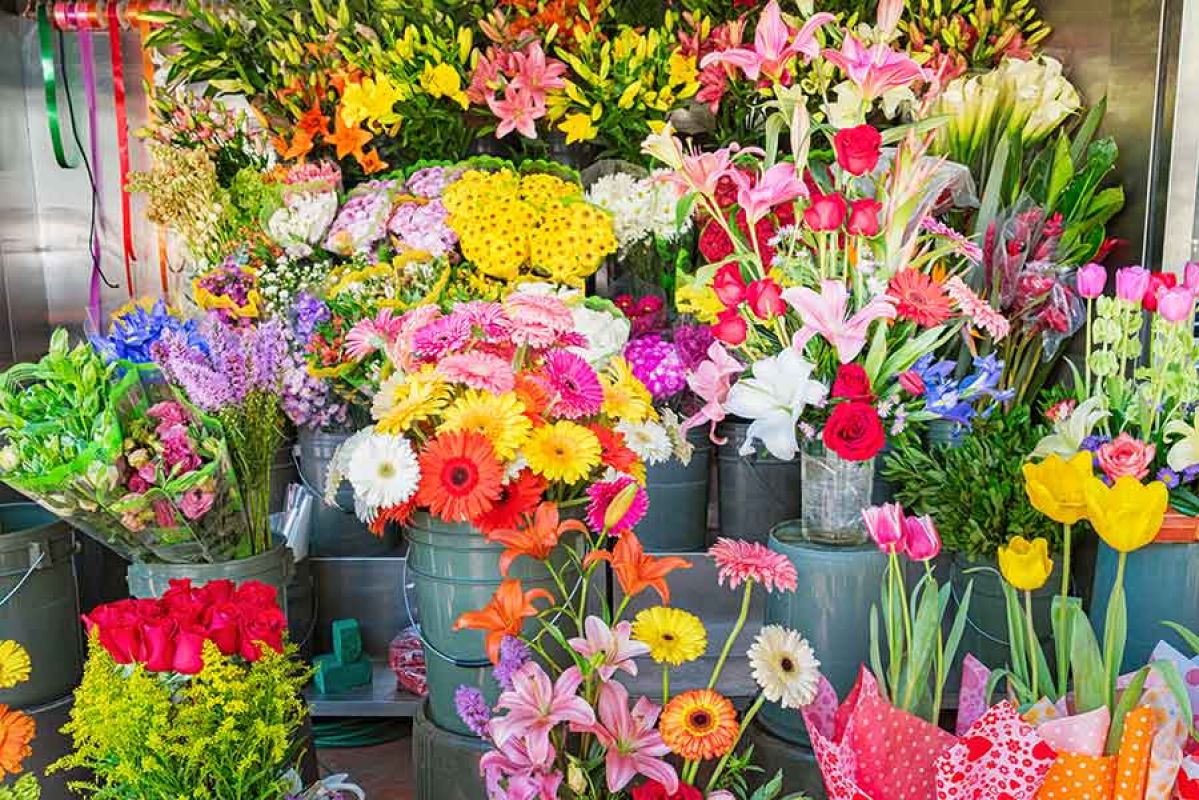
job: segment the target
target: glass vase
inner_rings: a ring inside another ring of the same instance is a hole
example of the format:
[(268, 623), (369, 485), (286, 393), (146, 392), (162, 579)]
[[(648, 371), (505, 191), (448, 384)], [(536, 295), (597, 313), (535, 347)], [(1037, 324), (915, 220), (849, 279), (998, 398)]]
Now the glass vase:
[(872, 504), (875, 460), (848, 461), (828, 450), (819, 442), (808, 442), (800, 453), (802, 489), (801, 515), (802, 533), (805, 539), (819, 543), (838, 545), (854, 545), (865, 541), (867, 535), (861, 512)]

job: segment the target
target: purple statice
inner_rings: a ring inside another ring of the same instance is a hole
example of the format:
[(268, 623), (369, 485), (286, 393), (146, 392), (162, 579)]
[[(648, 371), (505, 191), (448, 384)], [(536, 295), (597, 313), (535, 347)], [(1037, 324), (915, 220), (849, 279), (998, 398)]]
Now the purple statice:
[(457, 236), (447, 223), (448, 211), (439, 199), (426, 203), (406, 203), (399, 206), (395, 211), (388, 224), (388, 229), (407, 249), (425, 251), (437, 259), (450, 254), (457, 242)]
[(624, 356), (628, 361), (634, 375), (649, 389), (656, 402), (669, 399), (686, 388), (686, 370), (674, 344), (663, 339), (657, 335), (648, 335), (629, 341), (624, 350)]
[(710, 326), (695, 324), (680, 324), (673, 330), (673, 340), (680, 359), (687, 370), (692, 371), (701, 363), (706, 360), (711, 344), (715, 341)]
[(481, 690), (475, 687), (462, 685), (455, 692), (454, 700), (458, 716), (462, 721), (476, 736), (483, 737), (487, 734), (487, 727), (491, 717), (491, 710)]
[(282, 390), (282, 409), (296, 427), (317, 430), (339, 427), (347, 420), (347, 409), (345, 404), (336, 401), (327, 381), (311, 375), (303, 358), (293, 353), (283, 373)]
[(448, 185), (457, 180), (461, 173), (460, 169), (452, 169), (444, 167), (428, 167), (416, 171), (410, 176), (405, 185), (405, 191), (414, 196), (432, 199), (440, 197)]
[(361, 185), (352, 191), (333, 222), (325, 241), (325, 248), (333, 253), (348, 257), (358, 253), (367, 253), (386, 233), (388, 220), (392, 207), (392, 193), (395, 187), (395, 181), (372, 181)]
[(531, 660), (531, 654), (527, 645), (521, 639), (511, 636), (505, 636), (501, 641), (499, 659), (493, 670), (493, 676), (502, 689), (506, 691), (512, 691), (512, 679), (516, 672)]
[(107, 337), (93, 336), (90, 340), (94, 348), (106, 361), (125, 360), (139, 364), (152, 363), (151, 347), (168, 331), (177, 333), (192, 345), (207, 353), (207, 344), (199, 334), (195, 320), (183, 320), (171, 313), (161, 298), (148, 310), (142, 305), (136, 304), (113, 318)]
[(1178, 487), (1180, 483), (1180, 475), (1168, 466), (1160, 469), (1155, 477), (1160, 481), (1169, 489), (1174, 489)]
[(433, 321), (414, 332), (413, 339), (413, 350), (418, 357), (426, 359), (438, 359), (465, 346), (470, 339), (472, 331), (471, 326), (465, 318), (457, 315), (450, 315)]
[(307, 343), (319, 325), (330, 320), (333, 316), (326, 304), (320, 298), (302, 290), (297, 296), (292, 309), (292, 327), (296, 340), (302, 344)]

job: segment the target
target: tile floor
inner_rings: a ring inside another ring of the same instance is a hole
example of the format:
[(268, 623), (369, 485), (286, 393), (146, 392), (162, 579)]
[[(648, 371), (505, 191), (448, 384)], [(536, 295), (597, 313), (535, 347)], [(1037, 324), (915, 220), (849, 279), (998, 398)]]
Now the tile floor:
[(392, 742), (367, 748), (321, 749), (316, 753), (322, 775), (346, 773), (365, 791), (368, 800), (412, 800), (415, 796), (414, 773), (411, 756), (412, 740), (410, 734)]

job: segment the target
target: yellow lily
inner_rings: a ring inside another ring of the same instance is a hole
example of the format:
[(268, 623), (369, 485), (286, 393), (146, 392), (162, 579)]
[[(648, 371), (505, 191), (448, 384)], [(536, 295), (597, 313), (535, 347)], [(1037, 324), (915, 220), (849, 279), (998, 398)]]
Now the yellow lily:
[(566, 134), (566, 144), (572, 144), (577, 142), (590, 141), (598, 135), (598, 131), (593, 124), (589, 115), (582, 113), (571, 113), (566, 116), (562, 123), (558, 126), (559, 130)]
[(1111, 488), (1098, 479), (1092, 478), (1086, 486), (1086, 499), (1088, 516), (1097, 533), (1110, 547), (1121, 553), (1133, 552), (1152, 542), (1160, 531), (1169, 502), (1168, 490), (1162, 482), (1156, 481), (1145, 484), (1130, 476), (1121, 476)]
[(1001, 546), (998, 551), (998, 559), (1001, 575), (1016, 589), (1029, 592), (1039, 589), (1047, 582), (1053, 571), (1053, 562), (1048, 555), (1048, 541), (1043, 537), (1039, 537), (1030, 542), (1020, 535), (1010, 540), (1006, 547)]
[(1037, 510), (1059, 523), (1072, 524), (1087, 516), (1085, 491), (1088, 481), (1093, 479), (1091, 452), (1082, 451), (1066, 460), (1057, 455), (1051, 455), (1038, 464), (1026, 463), (1022, 469), (1025, 480), (1025, 487), (1030, 501)]

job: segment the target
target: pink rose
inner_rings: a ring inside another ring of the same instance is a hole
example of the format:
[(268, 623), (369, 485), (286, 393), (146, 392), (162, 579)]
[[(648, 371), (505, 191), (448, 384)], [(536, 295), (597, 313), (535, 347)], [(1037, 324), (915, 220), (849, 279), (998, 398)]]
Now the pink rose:
[(1155, 446), (1136, 439), (1126, 433), (1122, 433), (1112, 441), (1101, 446), (1097, 453), (1099, 465), (1107, 477), (1113, 481), (1122, 476), (1129, 476), (1141, 481), (1148, 473), (1156, 452)]
[(202, 656), (203, 644), (206, 639), (203, 628), (195, 625), (181, 625), (176, 635), (175, 648), (172, 667), (174, 671), (181, 674), (190, 675), (198, 674), (203, 668), (203, 660)]
[(215, 495), (211, 492), (206, 492), (198, 488), (194, 488), (185, 492), (179, 503), (179, 508), (188, 520), (195, 520), (207, 513), (212, 507)]

